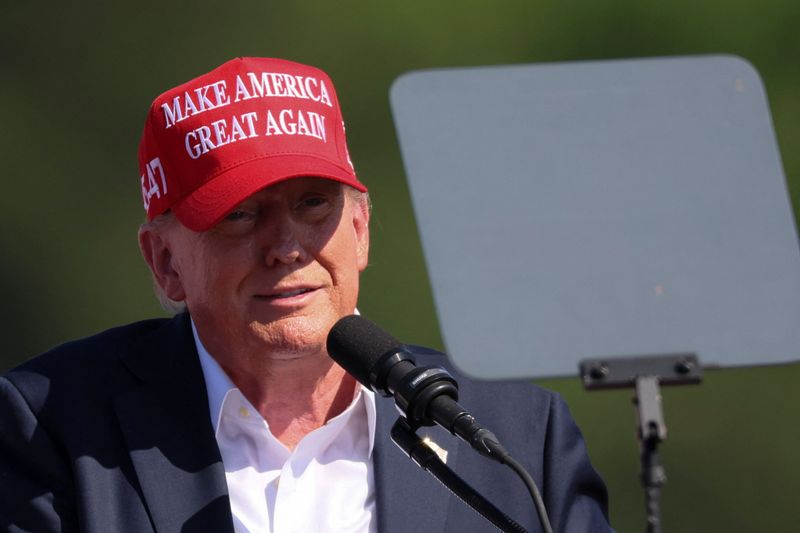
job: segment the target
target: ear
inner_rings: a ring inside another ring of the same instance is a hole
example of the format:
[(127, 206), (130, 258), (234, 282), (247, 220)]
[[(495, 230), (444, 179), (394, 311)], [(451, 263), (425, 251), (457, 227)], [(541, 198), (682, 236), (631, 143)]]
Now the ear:
[(165, 231), (145, 222), (139, 229), (138, 236), (140, 250), (151, 271), (154, 281), (165, 295), (172, 301), (182, 301), (186, 299), (179, 272), (174, 269), (168, 237)]
[(362, 194), (360, 199), (353, 204), (353, 222), (356, 240), (357, 264), (359, 272), (363, 272), (366, 268), (368, 264), (369, 242), (369, 225), (370, 211), (368, 197)]

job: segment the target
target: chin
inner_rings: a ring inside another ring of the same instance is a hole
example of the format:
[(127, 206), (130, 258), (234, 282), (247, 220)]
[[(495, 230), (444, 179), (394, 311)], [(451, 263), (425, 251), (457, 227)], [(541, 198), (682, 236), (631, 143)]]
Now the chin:
[(326, 352), (327, 335), (334, 322), (322, 320), (310, 320), (306, 317), (293, 317), (282, 320), (263, 323), (255, 321), (251, 323), (249, 328), (256, 342), (260, 343), (271, 356), (282, 359), (292, 359)]

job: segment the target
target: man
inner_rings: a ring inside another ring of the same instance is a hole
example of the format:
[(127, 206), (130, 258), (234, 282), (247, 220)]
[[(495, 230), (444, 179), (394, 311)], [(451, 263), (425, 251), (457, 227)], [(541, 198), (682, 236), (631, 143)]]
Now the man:
[[(170, 532), (325, 531), (480, 531), (490, 526), (410, 462), (387, 438), (397, 414), (392, 405), (358, 384), (328, 357), (325, 338), (336, 320), (355, 311), (360, 273), (367, 266), (369, 208), (365, 190), (350, 164), (339, 105), (329, 77), (317, 69), (282, 60), (241, 57), (159, 96), (149, 110), (139, 151), (141, 193), (148, 219), (139, 230), (140, 247), (162, 301), (185, 309), (170, 320), (148, 320), (63, 345), (7, 373), (0, 381), (0, 526), (8, 531)], [(590, 465), (579, 433), (558, 397), (524, 384), (481, 385), (461, 377), (462, 401), (484, 419), (497, 421), (492, 428), (539, 482), (554, 527), (560, 531), (608, 531), (603, 484)], [(538, 520), (524, 488), (512, 475), (436, 431), (427, 431), (448, 453), (447, 463), (525, 527), (538, 532)]]

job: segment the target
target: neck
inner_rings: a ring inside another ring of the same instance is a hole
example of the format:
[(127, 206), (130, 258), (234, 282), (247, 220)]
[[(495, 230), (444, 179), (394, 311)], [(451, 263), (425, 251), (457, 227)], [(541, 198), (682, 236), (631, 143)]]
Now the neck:
[(234, 384), (267, 421), (274, 436), (290, 449), (294, 449), (302, 438), (345, 410), (353, 400), (356, 389), (356, 381), (329, 358), (327, 352), (293, 359), (275, 359), (234, 357), (216, 359)]

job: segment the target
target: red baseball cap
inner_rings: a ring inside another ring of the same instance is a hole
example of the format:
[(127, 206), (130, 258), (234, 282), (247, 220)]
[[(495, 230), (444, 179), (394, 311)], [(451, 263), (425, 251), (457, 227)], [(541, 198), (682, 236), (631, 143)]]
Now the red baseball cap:
[(206, 231), (212, 227), (237, 205), (260, 189), (289, 178), (310, 176), (327, 178), (344, 183), (365, 193), (366, 187), (357, 179), (347, 151), (344, 126), (338, 101), (331, 79), (319, 69), (286, 60), (265, 58), (236, 58), (207, 73), (162, 94), (151, 105), (145, 124), (138, 152), (142, 198), (148, 221), (170, 209), (184, 225), (195, 231)]

